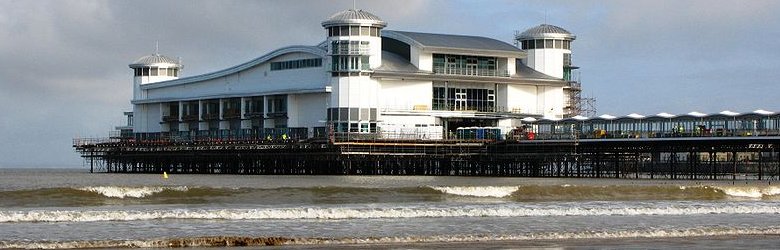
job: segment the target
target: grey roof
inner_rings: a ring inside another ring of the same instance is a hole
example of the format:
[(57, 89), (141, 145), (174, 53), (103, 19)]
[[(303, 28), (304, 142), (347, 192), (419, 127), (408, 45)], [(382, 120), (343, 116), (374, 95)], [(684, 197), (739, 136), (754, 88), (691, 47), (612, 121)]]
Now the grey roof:
[[(524, 53), (522, 50), (508, 43), (494, 39), (485, 37), (460, 35), (440, 34), (425, 33), (401, 31), (384, 30), (382, 36), (408, 38), (422, 47), (465, 49), (479, 50), (500, 51), (520, 53)], [(398, 39), (402, 41), (406, 39)]]
[(382, 51), (382, 64), (379, 68), (375, 69), (380, 71), (399, 72), (404, 72), (413, 73), (421, 71), (410, 62), (401, 56), (391, 52), (386, 51)]
[(343, 11), (334, 14), (326, 20), (322, 22), (322, 26), (327, 27), (336, 25), (347, 24), (364, 24), (385, 27), (387, 23), (377, 16), (373, 14), (363, 10), (357, 9), (351, 9)]
[(543, 38), (566, 38), (574, 40), (576, 38), (573, 34), (566, 30), (560, 27), (548, 24), (543, 24), (533, 27), (519, 34), (514, 37), (518, 40), (536, 39)]
[(289, 46), (275, 50), (248, 62), (215, 72), (209, 73), (166, 81), (156, 82), (142, 85), (141, 89), (150, 89), (166, 87), (203, 81), (214, 79), (236, 73), (256, 66), (266, 62), (278, 56), (289, 53), (298, 52), (308, 53), (320, 57), (326, 57), (326, 50), (323, 48), (315, 46), (303, 46), (297, 45), (295, 46)]
[(517, 60), (516, 63), (516, 73), (517, 77), (529, 79), (533, 79), (556, 80), (561, 80), (561, 78), (557, 78), (543, 73), (535, 70), (524, 64), (519, 60)]
[(134, 68), (147, 66), (151, 66), (165, 64), (168, 66), (172, 66), (179, 67), (181, 66), (178, 61), (163, 55), (157, 54), (150, 54), (152, 55), (147, 55), (140, 58), (135, 61), (129, 65), (130, 68)]

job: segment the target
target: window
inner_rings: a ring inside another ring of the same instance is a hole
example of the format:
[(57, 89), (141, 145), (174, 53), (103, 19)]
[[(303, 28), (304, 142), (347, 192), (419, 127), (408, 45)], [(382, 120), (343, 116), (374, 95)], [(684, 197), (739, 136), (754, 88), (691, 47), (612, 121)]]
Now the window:
[(376, 27), (370, 27), (370, 36), (378, 37), (379, 35), (379, 29)]
[(339, 27), (330, 27), (331, 31), (329, 32), (331, 32), (331, 36), (339, 36), (340, 34), (339, 29), (340, 31)]
[(535, 45), (537, 49), (541, 49), (544, 48), (544, 40), (542, 39), (539, 39), (535, 40)]
[(570, 50), (570, 47), (571, 41), (567, 40), (564, 40), (563, 43), (563, 49)]
[(160, 68), (159, 71), (159, 76), (165, 76), (169, 75), (166, 73), (168, 72), (167, 68)]
[(349, 120), (351, 121), (355, 121), (359, 120), (359, 108), (349, 108)]
[(338, 116), (340, 121), (348, 121), (349, 115), (349, 109), (347, 108), (339, 108), (339, 112)]
[(361, 65), (361, 70), (370, 70), (369, 57), (367, 56), (362, 56), (360, 57)]
[[(433, 110), (465, 110), (483, 112), (495, 112), (495, 92), (491, 89), (467, 88), (449, 88), (446, 92), (444, 87), (433, 87), (433, 98), (432, 100)], [(449, 94), (445, 95), (447, 91)]]
[(273, 62), (270, 64), (271, 71), (285, 70), (292, 69), (306, 68), (315, 67), (321, 67), (322, 63), (322, 58), (312, 58), (310, 59), (304, 59), (287, 61)]
[(557, 49), (562, 49), (562, 42), (564, 41), (560, 40), (554, 40), (554, 48)]
[(149, 76), (149, 70), (151, 69), (147, 68), (142, 68), (142, 76)]
[(369, 36), (370, 34), (370, 27), (364, 26), (362, 27), (360, 27), (360, 29), (361, 35), (365, 36)]
[(545, 41), (545, 48), (554, 48), (553, 44), (553, 40), (548, 39), (543, 41)]
[(349, 132), (358, 132), (358, 123), (350, 123), (350, 127)]
[(340, 36), (349, 36), (349, 26), (341, 26), (339, 27), (340, 31)]
[(530, 41), (524, 41), (528, 43), (528, 49), (534, 49), (536, 48), (535, 43), (533, 40), (528, 40)]
[(359, 34), (359, 28), (361, 27), (357, 26), (351, 26), (349, 27), (350, 29), (350, 35), (353, 36), (358, 36)]
[(157, 76), (158, 74), (158, 68), (156, 67), (151, 67), (150, 74), (150, 76)]

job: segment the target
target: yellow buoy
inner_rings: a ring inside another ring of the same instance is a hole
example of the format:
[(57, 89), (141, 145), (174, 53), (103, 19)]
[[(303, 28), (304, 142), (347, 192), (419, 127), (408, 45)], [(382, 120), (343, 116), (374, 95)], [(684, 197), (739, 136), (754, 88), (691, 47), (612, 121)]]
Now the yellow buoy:
[(168, 175), (166, 171), (164, 171), (163, 174), (163, 179), (168, 179)]

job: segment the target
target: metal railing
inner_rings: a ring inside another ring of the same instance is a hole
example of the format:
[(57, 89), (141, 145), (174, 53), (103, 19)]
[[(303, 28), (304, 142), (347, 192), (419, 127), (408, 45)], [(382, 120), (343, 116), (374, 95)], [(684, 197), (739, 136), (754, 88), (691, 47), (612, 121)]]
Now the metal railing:
[(446, 67), (438, 66), (433, 68), (433, 72), (436, 74), (451, 75), (478, 76), (497, 77), (509, 77), (509, 74), (507, 70), (499, 69), (484, 69), (464, 67)]

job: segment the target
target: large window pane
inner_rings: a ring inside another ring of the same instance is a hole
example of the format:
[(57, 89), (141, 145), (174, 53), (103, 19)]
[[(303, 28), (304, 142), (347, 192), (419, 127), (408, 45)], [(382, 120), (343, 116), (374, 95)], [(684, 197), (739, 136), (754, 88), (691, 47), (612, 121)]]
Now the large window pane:
[(340, 36), (349, 36), (349, 26), (341, 26), (340, 29)]
[(358, 36), (359, 34), (359, 26), (350, 26), (350, 32), (351, 30), (350, 35), (353, 36)]

